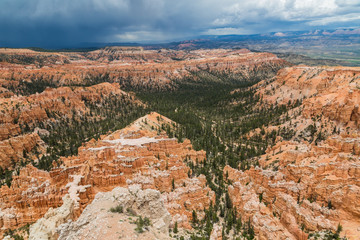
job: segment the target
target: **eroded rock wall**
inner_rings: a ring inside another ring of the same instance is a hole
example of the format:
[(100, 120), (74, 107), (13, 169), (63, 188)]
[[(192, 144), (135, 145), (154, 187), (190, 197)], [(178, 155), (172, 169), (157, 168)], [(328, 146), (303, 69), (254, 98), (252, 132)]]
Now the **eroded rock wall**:
[(190, 228), (191, 214), (193, 210), (198, 211), (200, 217), (203, 209), (208, 207), (211, 201), (215, 202), (215, 195), (206, 184), (205, 177), (189, 178), (188, 174), (190, 170), (183, 160), (196, 161), (202, 161), (206, 156), (204, 151), (194, 151), (189, 140), (180, 143), (175, 139), (168, 138), (164, 131), (158, 132), (162, 124), (173, 124), (170, 120), (156, 113), (152, 113), (139, 119), (129, 126), (106, 136), (102, 136), (98, 141), (92, 140), (80, 147), (78, 155), (61, 159), (63, 164), (49, 172), (39, 170), (29, 165), (20, 171), (19, 176), (14, 176), (11, 187), (3, 186), (0, 190), (0, 227), (2, 231), (11, 228), (16, 228), (35, 221), (44, 216), (48, 209), (58, 207), (64, 204), (63, 197), (68, 193), (77, 203), (72, 214), (73, 219), (79, 217), (84, 208), (94, 199), (96, 193), (110, 191), (116, 187), (121, 186), (125, 187), (135, 185), (139, 186), (143, 189), (157, 189), (162, 193), (161, 198), (173, 218), (171, 223), (178, 222), (179, 226)]

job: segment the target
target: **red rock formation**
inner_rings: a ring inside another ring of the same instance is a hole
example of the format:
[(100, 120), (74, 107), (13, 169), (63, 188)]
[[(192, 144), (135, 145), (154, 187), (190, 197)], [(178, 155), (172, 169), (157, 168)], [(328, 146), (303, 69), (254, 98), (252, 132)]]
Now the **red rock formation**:
[(3, 62), (10, 63), (31, 65), (40, 66), (55, 64), (62, 64), (67, 63), (69, 62), (69, 58), (63, 54), (59, 53), (51, 52), (53, 53), (45, 52), (37, 52), (32, 50), (26, 49), (17, 49), (1, 48), (0, 51), (0, 61)]
[[(286, 104), (290, 101), (303, 100), (303, 114), (305, 118), (310, 118), (323, 115), (329, 119), (345, 124), (353, 123), (358, 127), (360, 114), (358, 105), (360, 101), (360, 68), (340, 67), (317, 67), (297, 66), (280, 70), (276, 77), (275, 81), (260, 89), (259, 92), (267, 102), (276, 102), (282, 104)], [(259, 83), (260, 87), (265, 83)]]
[[(0, 124), (30, 124), (50, 119), (46, 111), (51, 112), (56, 112), (62, 115), (72, 117), (72, 111), (85, 112), (87, 111), (84, 100), (95, 102), (96, 101), (100, 101), (102, 97), (108, 96), (112, 94), (117, 95), (127, 94), (120, 89), (118, 84), (102, 83), (89, 87), (78, 87), (72, 90), (70, 87), (50, 88), (39, 94), (34, 94), (27, 97), (16, 97), (0, 99)], [(7, 127), (8, 130), (11, 127)], [(13, 125), (8, 125), (13, 127)]]
[[(112, 95), (120, 96), (125, 95), (139, 104), (142, 104), (132, 96), (124, 92), (119, 88), (119, 84), (102, 83), (89, 87), (77, 87), (72, 89), (69, 87), (61, 87), (56, 89), (50, 88), (39, 94), (35, 94), (28, 96), (16, 96), (9, 98), (0, 98), (0, 166), (4, 168), (8, 168), (12, 166), (12, 161), (17, 162), (23, 158), (23, 150), (29, 152), (38, 146), (38, 152), (45, 147), (37, 133), (20, 135), (24, 133), (20, 130), (20, 125), (34, 127), (39, 125), (40, 122), (55, 121), (48, 113), (54, 112), (60, 116), (66, 116), (72, 118), (74, 111), (80, 114), (90, 111), (84, 102), (101, 102), (103, 98)], [(40, 128), (37, 132), (43, 132)]]
[[(279, 231), (267, 231), (260, 222), (254, 222), (255, 228), (259, 234), (266, 234), (273, 237), (285, 236), (289, 235), (296, 239), (302, 239), (308, 235), (301, 231), (301, 226), (308, 230), (319, 231), (328, 229), (335, 230), (339, 223), (343, 226), (345, 235), (350, 239), (356, 239), (360, 225), (359, 217), (359, 202), (357, 198), (360, 189), (358, 184), (360, 161), (356, 151), (358, 143), (358, 137), (335, 137), (330, 137), (322, 144), (317, 146), (306, 143), (300, 144), (296, 142), (281, 142), (268, 151), (268, 155), (262, 157), (260, 161), (262, 168), (251, 169), (244, 172), (235, 170), (229, 167), (224, 168), (224, 173), (228, 173), (230, 180), (234, 182), (229, 191), (238, 210), (246, 217), (254, 218), (258, 212), (265, 211), (269, 214), (263, 215), (256, 221), (268, 219), (276, 225)], [(254, 205), (255, 209), (245, 207)], [(258, 202), (261, 194), (262, 203)], [(272, 152), (276, 152), (274, 156), (270, 156)], [(330, 201), (332, 208), (328, 208)]]
[(149, 188), (156, 189), (163, 193), (163, 198), (167, 209), (181, 226), (191, 228), (189, 223), (193, 209), (200, 211), (209, 206), (210, 201), (214, 201), (214, 194), (206, 185), (206, 179), (202, 176), (190, 179), (188, 175), (189, 169), (183, 161), (186, 158), (193, 161), (202, 161), (205, 157), (205, 151), (193, 151), (190, 141), (186, 140), (182, 143), (178, 143), (176, 139), (169, 139), (164, 132), (158, 134), (157, 129), (163, 124), (173, 124), (170, 120), (156, 113), (152, 113), (136, 121), (130, 126), (103, 137), (98, 141), (92, 140), (80, 147), (78, 156), (74, 156), (61, 159), (63, 163), (60, 167), (48, 172), (41, 171), (29, 165), (20, 172), (19, 176), (14, 176), (11, 187), (3, 186), (0, 190), (0, 226), (2, 230), (19, 227), (27, 223), (31, 223), (43, 216), (50, 207), (56, 207), (62, 204), (62, 197), (67, 193), (77, 196), (78, 207), (75, 215), (79, 216), (84, 207), (92, 200), (97, 192), (111, 190), (117, 186), (126, 186), (139, 183), (143, 189)]
[(43, 151), (45, 147), (45, 143), (41, 139), (37, 133), (28, 134), (22, 135), (8, 139), (9, 140), (0, 141), (0, 165), (3, 169), (10, 168), (19, 160), (23, 159), (23, 155), (24, 151), (27, 153), (35, 149), (39, 152)]
[(83, 84), (94, 79), (102, 79), (105, 81), (118, 82), (122, 85), (139, 86), (143, 87), (145, 85), (149, 87), (161, 88), (168, 87), (169, 83), (175, 78), (186, 76), (190, 71), (197, 71), (200, 69), (209, 69), (213, 71), (230, 71), (247, 75), (249, 71), (255, 68), (260, 71), (263, 68), (275, 68), (286, 65), (286, 62), (269, 53), (253, 53), (246, 50), (226, 50), (222, 49), (208, 50), (198, 50), (189, 52), (169, 50), (147, 50), (127, 48), (107, 48), (83, 54), (77, 53), (63, 53), (63, 55), (77, 55), (70, 59), (71, 64), (60, 65), (54, 64), (41, 69), (24, 67), (17, 65), (3, 64), (0, 73), (0, 79), (5, 79), (0, 84), (5, 88), (18, 85), (20, 81), (25, 81), (32, 82), (40, 79), (45, 82), (49, 82), (57, 86), (77, 84)]
[(4, 140), (17, 135), (20, 134), (21, 131), (19, 125), (17, 124), (10, 123), (7, 123), (0, 125), (0, 141)]
[[(334, 68), (298, 66), (281, 70), (272, 83), (260, 83), (258, 93), (269, 103), (279, 103), (286, 104), (289, 100), (293, 101), (304, 98), (303, 103), (299, 108), (289, 111), (290, 121), (281, 124), (280, 127), (289, 127), (297, 133), (290, 141), (285, 141), (279, 138), (276, 145), (268, 149), (265, 154), (259, 159), (260, 167), (252, 168), (247, 171), (239, 171), (226, 166), (223, 173), (233, 184), (229, 186), (229, 193), (237, 209), (245, 219), (250, 219), (260, 239), (308, 239), (308, 232), (319, 232), (327, 230), (335, 231), (339, 223), (344, 227), (341, 235), (351, 239), (358, 239), (360, 226), (359, 213), (359, 201), (360, 185), (358, 181), (360, 172), (358, 115), (359, 91), (358, 87), (360, 76), (360, 68), (346, 68), (338, 67)], [(315, 130), (314, 137), (307, 136), (306, 128), (311, 125)], [(319, 132), (322, 132), (324, 140), (315, 141)], [(271, 126), (265, 130), (275, 129), (280, 126)]]
[[(40, 123), (53, 120), (48, 114), (54, 112), (58, 115), (72, 117), (73, 111), (84, 113), (88, 111), (83, 101), (98, 101), (111, 94), (122, 95), (126, 93), (120, 90), (119, 85), (162, 88), (170, 86), (173, 79), (188, 75), (190, 71), (197, 71), (201, 69), (208, 69), (212, 71), (231, 71), (235, 73), (240, 73), (246, 76), (252, 69), (261, 70), (261, 68), (275, 68), (285, 65), (284, 61), (269, 53), (253, 53), (247, 50), (226, 50), (222, 49), (186, 51), (162, 50), (146, 50), (135, 47), (112, 47), (85, 53), (50, 53), (40, 52), (24, 49), (0, 49), (1, 62), (0, 63), (0, 110), (0, 141), (4, 141), (23, 134), (20, 128), (35, 127)], [(59, 88), (49, 88), (41, 93), (28, 96), (18, 96), (13, 93), (26, 83), (33, 83), (37, 81), (42, 81), (35, 84), (50, 84)], [(0, 158), (0, 166), (9, 167), (10, 157), (7, 149), (0, 149), (0, 155), (4, 158)], [(103, 83), (89, 87), (60, 87), (64, 85), (86, 85), (91, 84), (98, 79), (105, 81), (116, 82), (120, 84)], [(8, 145), (8, 142), (0, 142), (1, 145)], [(127, 94), (132, 99), (136, 101), (131, 95)], [(18, 156), (13, 160), (18, 161)], [(20, 152), (16, 153), (20, 157)], [(39, 68), (40, 65), (45, 67)]]

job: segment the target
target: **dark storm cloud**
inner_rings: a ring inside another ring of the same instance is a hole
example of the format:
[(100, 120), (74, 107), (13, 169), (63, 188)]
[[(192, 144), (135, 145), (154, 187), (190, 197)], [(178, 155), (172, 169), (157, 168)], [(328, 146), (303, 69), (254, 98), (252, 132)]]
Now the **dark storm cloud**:
[(202, 34), (242, 34), (289, 30), (301, 30), (317, 28), (356, 26), (360, 24), (360, 5), (358, 0), (264, 0), (168, 0), (0, 0), (0, 43), (10, 43), (14, 45), (31, 46), (64, 46), (84, 42), (138, 42), (163, 41), (190, 37)]

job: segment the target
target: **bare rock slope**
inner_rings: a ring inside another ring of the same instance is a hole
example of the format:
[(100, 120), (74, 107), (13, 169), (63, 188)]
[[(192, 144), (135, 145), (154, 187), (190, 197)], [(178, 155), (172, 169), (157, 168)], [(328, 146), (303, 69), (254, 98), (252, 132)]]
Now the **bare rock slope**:
[[(169, 239), (168, 231), (171, 219), (171, 216), (165, 207), (159, 191), (151, 189), (142, 190), (139, 185), (134, 185), (128, 188), (122, 188), (118, 187), (109, 192), (103, 193), (101, 192), (96, 195), (94, 199), (84, 210), (80, 216), (76, 221), (69, 220), (74, 208), (74, 201), (66, 195), (64, 203), (61, 207), (54, 209), (50, 209), (44, 216), (31, 226), (29, 240), (52, 239), (133, 239)], [(138, 228), (135, 221), (140, 217), (143, 219), (147, 218), (151, 221), (148, 227)], [(124, 211), (111, 212), (110, 209), (115, 208), (120, 206)]]

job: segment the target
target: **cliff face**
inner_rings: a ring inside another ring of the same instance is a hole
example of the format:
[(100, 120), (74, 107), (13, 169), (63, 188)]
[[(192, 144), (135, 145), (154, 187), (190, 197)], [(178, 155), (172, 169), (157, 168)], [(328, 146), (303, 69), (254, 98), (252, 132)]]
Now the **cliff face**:
[(4, 169), (8, 168), (12, 168), (18, 161), (24, 158), (24, 153), (26, 154), (35, 150), (42, 153), (45, 149), (45, 143), (41, 139), (37, 133), (31, 133), (9, 138), (9, 139), (0, 142), (0, 166)]
[(142, 189), (157, 189), (162, 193), (161, 198), (172, 217), (172, 222), (178, 222), (179, 226), (190, 228), (189, 222), (191, 218), (192, 209), (198, 211), (200, 216), (203, 209), (210, 205), (210, 201), (214, 201), (214, 194), (206, 185), (205, 177), (188, 178), (189, 169), (184, 162), (185, 158), (189, 161), (202, 161), (205, 157), (205, 152), (193, 150), (189, 139), (179, 144), (176, 139), (171, 139), (160, 129), (163, 124), (173, 124), (170, 120), (156, 113), (153, 113), (139, 119), (129, 126), (106, 136), (102, 136), (98, 141), (92, 140), (79, 147), (79, 155), (60, 159), (63, 163), (60, 167), (48, 172), (41, 171), (29, 165), (20, 171), (19, 176), (14, 176), (11, 187), (3, 186), (0, 190), (0, 226), (2, 230), (19, 227), (27, 223), (31, 223), (42, 217), (50, 207), (57, 207), (63, 204), (63, 197), (66, 193), (73, 197), (77, 202), (72, 214), (72, 218), (78, 217), (86, 206), (92, 201), (97, 192), (109, 191), (118, 186), (140, 185)]
[[(2, 125), (3, 133), (2, 135), (3, 139), (9, 136), (14, 135), (19, 132), (18, 125), (31, 124), (47, 120), (50, 118), (47, 112), (55, 112), (59, 114), (71, 117), (73, 111), (81, 112), (85, 112), (88, 110), (85, 105), (84, 101), (95, 102), (112, 94), (115, 95), (125, 95), (126, 93), (121, 90), (118, 84), (102, 83), (89, 87), (78, 87), (72, 88), (68, 87), (52, 88), (48, 88), (40, 94), (33, 94), (29, 96), (23, 96), (0, 99), (0, 114), (1, 124), (8, 124), (6, 125)], [(5, 129), (8, 129), (7, 133)]]
[(48, 88), (40, 94), (35, 94), (28, 96), (15, 96), (0, 99), (0, 166), (4, 169), (9, 168), (13, 168), (14, 163), (18, 162), (24, 159), (29, 153), (34, 152), (42, 153), (45, 148), (45, 144), (40, 138), (38, 134), (50, 134), (43, 128), (47, 124), (56, 123), (57, 118), (70, 118), (74, 117), (74, 113), (81, 116), (90, 111), (88, 104), (100, 103), (106, 98), (110, 96), (125, 97), (132, 100), (135, 103), (142, 104), (134, 99), (134, 97), (122, 91), (117, 83), (102, 83), (88, 87), (78, 87), (72, 88), (68, 87), (52, 88)]
[[(346, 125), (351, 122), (357, 125), (359, 120), (359, 105), (360, 68), (334, 67), (318, 67), (296, 66), (297, 67), (285, 68), (280, 70), (274, 81), (258, 91), (263, 96), (266, 101), (274, 103), (286, 104), (290, 101), (303, 100), (303, 114), (305, 118), (310, 118), (322, 115), (332, 120)], [(259, 83), (260, 87), (263, 83)]]
[(324, 232), (328, 230), (336, 231), (338, 224), (342, 225), (343, 231), (341, 235), (351, 239), (357, 239), (360, 233), (359, 208), (359, 175), (360, 171), (358, 113), (360, 74), (360, 68), (334, 68), (298, 66), (281, 70), (272, 83), (259, 83), (260, 88), (258, 92), (266, 102), (271, 103), (277, 102), (285, 104), (289, 101), (303, 100), (302, 104), (297, 108), (288, 112), (288, 118), (279, 126), (273, 126), (265, 127), (265, 131), (287, 127), (295, 131), (293, 136), (288, 142), (279, 138), (277, 144), (271, 148), (267, 149), (266, 154), (258, 159), (260, 166), (246, 171), (240, 171), (227, 166), (224, 170), (224, 174), (232, 183), (227, 189), (236, 208), (246, 219), (250, 219), (260, 239), (305, 239), (314, 237), (309, 232)]
[(104, 81), (113, 82), (118, 82), (122, 86), (142, 88), (169, 88), (173, 79), (183, 77), (188, 75), (190, 71), (199, 71), (199, 69), (204, 69), (212, 71), (230, 71), (238, 74), (247, 75), (254, 70), (258, 72), (264, 69), (275, 69), (287, 65), (285, 61), (278, 58), (274, 55), (269, 53), (253, 53), (246, 50), (226, 50), (222, 49), (208, 50), (185, 51), (162, 50), (146, 50), (126, 48), (117, 48), (113, 47), (82, 54), (78, 53), (63, 53), (69, 60), (69, 64), (48, 64), (47, 66), (40, 68), (30, 64), (25, 66), (13, 64), (0, 63), (0, 83), (3, 88), (15, 91), (22, 85), (30, 85), (35, 82), (45, 83), (51, 86), (76, 85), (83, 85), (92, 84)]

